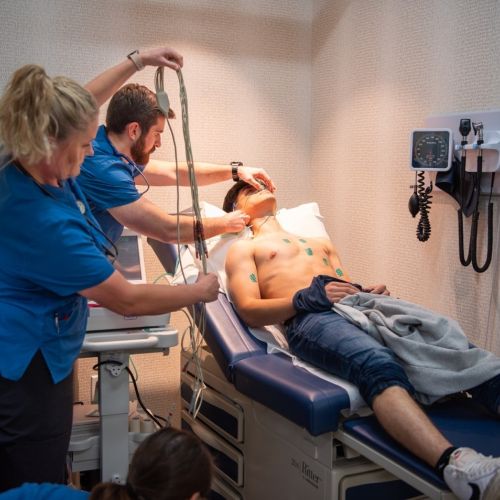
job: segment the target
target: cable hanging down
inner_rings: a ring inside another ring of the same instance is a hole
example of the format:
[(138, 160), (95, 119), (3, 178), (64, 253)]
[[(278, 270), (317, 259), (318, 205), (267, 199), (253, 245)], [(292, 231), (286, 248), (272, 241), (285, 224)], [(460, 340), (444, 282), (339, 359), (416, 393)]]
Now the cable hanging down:
[[(187, 167), (192, 199), (194, 240), (196, 255), (201, 261), (203, 272), (207, 274), (207, 261), (208, 253), (205, 241), (203, 225), (200, 206), (189, 131), (188, 105), (187, 94), (181, 70), (179, 69), (177, 73), (179, 84), (183, 132)], [(192, 354), (190, 359), (195, 365), (195, 386), (193, 390), (193, 396), (189, 410), (192, 415), (196, 417), (203, 401), (203, 391), (205, 387), (199, 352), (203, 344), (205, 328), (206, 312), (205, 304), (201, 303), (197, 309), (194, 305), (190, 309), (194, 324), (198, 326), (198, 335), (190, 327), (190, 346)], [(166, 117), (174, 144), (177, 184), (177, 203), (179, 203), (178, 160), (175, 139), (168, 117), (169, 107), (168, 97), (164, 90), (164, 67), (159, 67), (155, 74), (155, 83), (158, 105)], [(179, 225), (179, 206), (177, 206), (177, 237), (177, 241), (180, 242)], [(186, 283), (186, 278), (181, 261), (180, 264), (181, 272)], [(179, 242), (178, 244), (178, 255), (181, 255)], [(183, 369), (187, 369), (188, 362)]]

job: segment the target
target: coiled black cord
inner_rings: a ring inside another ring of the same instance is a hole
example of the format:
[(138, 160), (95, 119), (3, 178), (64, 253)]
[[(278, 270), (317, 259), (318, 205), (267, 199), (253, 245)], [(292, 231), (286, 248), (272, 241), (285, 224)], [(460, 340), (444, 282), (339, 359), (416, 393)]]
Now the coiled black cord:
[(431, 232), (431, 226), (429, 218), (429, 213), (432, 202), (432, 198), (431, 194), (433, 187), (432, 181), (426, 189), (425, 184), (425, 174), (422, 170), (418, 172), (417, 190), (419, 201), (419, 207), (420, 219), (417, 226), (416, 234), (419, 241), (424, 242), (430, 238)]

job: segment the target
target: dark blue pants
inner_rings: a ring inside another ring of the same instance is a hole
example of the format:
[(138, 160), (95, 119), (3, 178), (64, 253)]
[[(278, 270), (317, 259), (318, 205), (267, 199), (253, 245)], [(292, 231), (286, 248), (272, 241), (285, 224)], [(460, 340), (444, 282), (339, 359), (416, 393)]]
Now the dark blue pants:
[(18, 381), (13, 381), (0, 377), (0, 492), (15, 487), (25, 482), (40, 482), (63, 483), (65, 478), (65, 465), (72, 424), (73, 397), (72, 374), (58, 384), (54, 384), (42, 354), (38, 351), (22, 378)]

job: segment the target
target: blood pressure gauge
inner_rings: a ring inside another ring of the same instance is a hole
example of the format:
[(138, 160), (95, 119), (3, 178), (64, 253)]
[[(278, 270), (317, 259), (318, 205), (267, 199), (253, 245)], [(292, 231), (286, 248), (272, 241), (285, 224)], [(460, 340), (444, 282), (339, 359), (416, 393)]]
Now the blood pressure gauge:
[(433, 129), (414, 129), (411, 133), (411, 158), (410, 169), (420, 171), (446, 171), (451, 168), (452, 160), (452, 133), (451, 129), (442, 129), (437, 128)]

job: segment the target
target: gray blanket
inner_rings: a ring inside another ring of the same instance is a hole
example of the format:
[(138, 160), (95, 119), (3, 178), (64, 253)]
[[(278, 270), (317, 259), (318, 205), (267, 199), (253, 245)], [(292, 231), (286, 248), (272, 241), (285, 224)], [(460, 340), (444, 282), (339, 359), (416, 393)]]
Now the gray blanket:
[(358, 326), (382, 344), (390, 348), (397, 356), (417, 392), (417, 399), (424, 404), (429, 404), (444, 396), (475, 387), (500, 373), (500, 358), (489, 352), (471, 345), (457, 322), (409, 302), (378, 294), (360, 293), (348, 296), (333, 306), (333, 310)]

